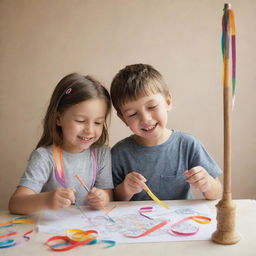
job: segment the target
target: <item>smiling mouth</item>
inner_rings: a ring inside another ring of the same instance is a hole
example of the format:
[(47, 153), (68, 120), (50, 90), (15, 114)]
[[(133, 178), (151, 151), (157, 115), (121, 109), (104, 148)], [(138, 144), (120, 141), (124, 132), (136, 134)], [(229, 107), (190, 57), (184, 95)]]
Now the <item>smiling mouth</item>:
[(155, 130), (153, 129), (157, 126), (157, 122), (155, 125), (153, 125), (143, 128), (141, 128), (142, 131), (149, 132), (153, 130)]
[(92, 140), (93, 138), (92, 137), (88, 137), (78, 136), (79, 138), (80, 139), (86, 142)]

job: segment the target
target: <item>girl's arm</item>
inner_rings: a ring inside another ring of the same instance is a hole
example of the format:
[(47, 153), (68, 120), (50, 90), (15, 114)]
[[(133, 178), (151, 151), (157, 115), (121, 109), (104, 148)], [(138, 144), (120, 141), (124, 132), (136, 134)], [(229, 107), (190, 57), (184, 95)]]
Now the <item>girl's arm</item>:
[(69, 207), (75, 199), (73, 190), (64, 188), (59, 188), (54, 190), (50, 192), (36, 193), (32, 190), (23, 186), (19, 186), (9, 200), (9, 211), (14, 214), (30, 214), (34, 212), (46, 209), (57, 209)]
[(47, 208), (47, 204), (49, 195), (49, 192), (41, 193), (37, 194), (32, 190), (26, 187), (21, 186), (16, 189), (16, 190), (9, 200), (9, 209), (10, 213), (17, 214), (29, 214), (33, 212), (39, 211), (43, 209)]
[(112, 189), (102, 189), (94, 187), (95, 188), (92, 188), (88, 194), (88, 201), (90, 206), (95, 209), (101, 209), (106, 206), (109, 202), (113, 200), (113, 193)]

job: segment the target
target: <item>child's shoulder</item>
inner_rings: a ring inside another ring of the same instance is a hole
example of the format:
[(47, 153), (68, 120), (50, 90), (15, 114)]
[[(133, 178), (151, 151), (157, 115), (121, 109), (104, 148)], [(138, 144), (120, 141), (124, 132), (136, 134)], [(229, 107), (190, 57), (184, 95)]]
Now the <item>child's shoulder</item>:
[(195, 141), (197, 140), (196, 137), (188, 133), (176, 130), (173, 131), (173, 136), (174, 136), (179, 139), (184, 140), (191, 141)]
[(101, 156), (102, 157), (106, 155), (110, 154), (110, 147), (106, 145), (103, 145), (95, 148), (97, 155), (97, 156)]
[(31, 152), (29, 159), (29, 160), (34, 159), (34, 160), (37, 159), (49, 159), (52, 154), (52, 149), (49, 145), (48, 147), (41, 147), (37, 148)]
[(130, 147), (132, 143), (132, 137), (130, 136), (128, 137), (127, 137), (117, 142), (111, 149), (112, 152), (117, 150), (121, 150), (119, 149)]
[(199, 140), (194, 136), (188, 133), (180, 131), (175, 131), (177, 130), (173, 131), (173, 135), (172, 135), (174, 140), (178, 143), (180, 143), (188, 145), (195, 145), (200, 144)]

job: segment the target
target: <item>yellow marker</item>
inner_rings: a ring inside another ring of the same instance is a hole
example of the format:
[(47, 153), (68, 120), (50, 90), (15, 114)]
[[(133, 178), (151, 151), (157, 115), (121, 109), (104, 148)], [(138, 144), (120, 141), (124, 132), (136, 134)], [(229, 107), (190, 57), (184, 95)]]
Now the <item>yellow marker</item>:
[(157, 203), (163, 207), (167, 209), (169, 209), (169, 207), (157, 198), (148, 187), (145, 183), (144, 185), (144, 189), (151, 198)]

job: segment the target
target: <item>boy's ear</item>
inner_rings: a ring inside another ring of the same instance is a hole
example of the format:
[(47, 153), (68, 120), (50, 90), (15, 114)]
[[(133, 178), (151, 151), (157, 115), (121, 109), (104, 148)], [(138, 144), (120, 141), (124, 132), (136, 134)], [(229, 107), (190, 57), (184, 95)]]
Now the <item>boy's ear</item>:
[(168, 111), (170, 111), (172, 106), (172, 98), (170, 93), (169, 92), (166, 98), (167, 110)]
[(127, 125), (125, 126), (128, 126), (123, 116), (120, 112), (117, 112), (117, 116)]

